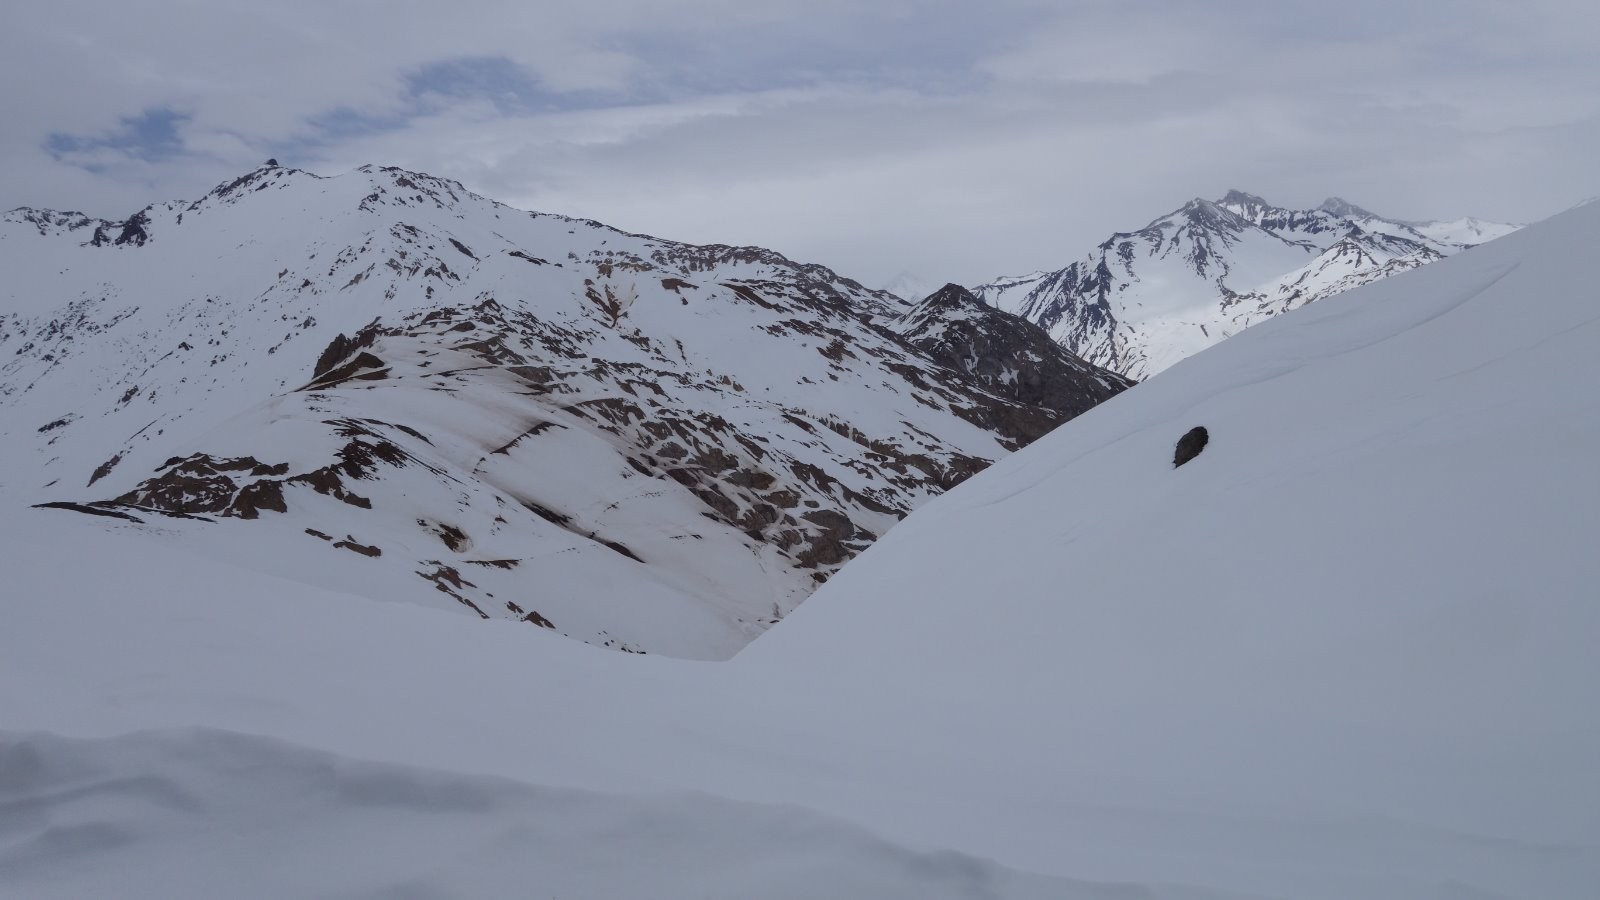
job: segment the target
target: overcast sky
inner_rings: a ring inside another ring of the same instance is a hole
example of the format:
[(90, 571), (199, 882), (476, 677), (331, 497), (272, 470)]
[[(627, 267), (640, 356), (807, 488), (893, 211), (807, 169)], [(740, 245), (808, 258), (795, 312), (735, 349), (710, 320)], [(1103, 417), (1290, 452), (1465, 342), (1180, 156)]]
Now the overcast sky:
[(326, 176), (369, 162), (442, 174), (513, 206), (574, 215), (677, 240), (764, 245), (878, 285), (907, 270), (936, 285), (1063, 265), (1114, 231), (1134, 228), (1192, 198), (1243, 188), (1281, 205), (1311, 206), (1335, 194), (1392, 217), (1537, 220), (1600, 192), (1600, 4), (1590, 0), (1319, 0), (1147, 0), (965, 3), (912, 0), (586, 0), (455, 0), (7, 0), (0, 11), (0, 209), (29, 204), (120, 218), (157, 199), (193, 198), (270, 157)]

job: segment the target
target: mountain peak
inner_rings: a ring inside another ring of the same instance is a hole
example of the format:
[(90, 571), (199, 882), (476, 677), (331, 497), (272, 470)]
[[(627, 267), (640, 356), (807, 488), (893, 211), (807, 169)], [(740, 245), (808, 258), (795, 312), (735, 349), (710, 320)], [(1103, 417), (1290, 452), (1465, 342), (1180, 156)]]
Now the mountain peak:
[(928, 296), (889, 327), (906, 341), (946, 367), (968, 377), (993, 394), (1015, 405), (1004, 414), (1025, 429), (1047, 424), (1052, 417), (1029, 410), (1038, 406), (1070, 419), (1133, 384), (1131, 380), (1089, 364), (1055, 342), (1048, 332), (1027, 320), (988, 305), (966, 287), (951, 283)]
[(964, 286), (953, 283), (948, 283), (922, 300), (923, 304), (932, 306), (988, 308), (983, 302)]
[[(1180, 216), (1191, 227), (1210, 229), (1224, 228), (1230, 230), (1236, 230), (1244, 224), (1256, 220), (1249, 207), (1232, 206), (1196, 196), (1173, 215)], [(1169, 215), (1152, 224), (1171, 222), (1173, 216)]]
[(1375, 214), (1340, 197), (1335, 196), (1327, 198), (1316, 209), (1341, 217), (1353, 217), (1378, 218)]
[(1254, 194), (1233, 188), (1217, 200), (1195, 198), (1135, 231), (1117, 232), (1062, 268), (1026, 276), (1000, 278), (973, 289), (985, 303), (1022, 316), (1048, 330), (1059, 343), (1087, 361), (1135, 378), (1145, 378), (1268, 317), (1507, 234), (1514, 226), (1467, 222), (1406, 222), (1378, 217), (1340, 198), (1331, 197), (1316, 209), (1279, 207)]
[(1273, 205), (1257, 195), (1236, 189), (1231, 189), (1218, 201), (1218, 205), (1245, 207), (1269, 207)]
[(318, 178), (309, 172), (279, 165), (275, 159), (269, 159), (266, 163), (214, 188), (204, 197), (188, 205), (191, 210), (198, 209), (209, 199), (227, 202), (234, 202), (254, 191), (263, 189), (271, 182), (280, 182), (301, 177)]
[(1260, 225), (1265, 219), (1278, 213), (1278, 209), (1259, 196), (1235, 189), (1231, 189), (1223, 197), (1212, 205), (1239, 217), (1253, 224)]
[(909, 271), (902, 271), (888, 281), (882, 284), (879, 289), (887, 292), (909, 303), (917, 303), (934, 292), (933, 283), (929, 282), (916, 273)]

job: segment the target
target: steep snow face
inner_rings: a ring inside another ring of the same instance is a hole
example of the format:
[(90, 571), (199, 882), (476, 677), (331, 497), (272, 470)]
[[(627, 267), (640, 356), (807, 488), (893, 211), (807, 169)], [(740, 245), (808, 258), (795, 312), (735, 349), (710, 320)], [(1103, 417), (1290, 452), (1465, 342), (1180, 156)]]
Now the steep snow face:
[[(977, 733), (1012, 765), (1033, 766), (1062, 790), (1133, 804), (1172, 802), (1296, 818), (1366, 816), (1373, 822), (1426, 823), (1492, 839), (1568, 846), (1565, 889), (1471, 876), (1438, 896), (1576, 896), (1600, 874), (1600, 661), (1599, 448), (1600, 315), (1585, 258), (1600, 235), (1600, 207), (1585, 207), (1422, 270), (1407, 273), (1272, 320), (1160, 374), (931, 504), (850, 566), (800, 613), (740, 657), (745, 663), (780, 668), (824, 658), (837, 678), (878, 684), (887, 710), (936, 693), (947, 701), (900, 721), (907, 744), (930, 747)], [(1204, 451), (1178, 469), (1174, 444), (1195, 425), (1210, 431)], [(892, 665), (869, 652), (875, 635), (898, 636)], [(1420, 885), (1399, 896), (1435, 896)]]
[(895, 297), (762, 249), (679, 245), (567, 218), (516, 211), (424, 174), (368, 167), (333, 179), (267, 166), (188, 204), (155, 204), (119, 224), (72, 213), (14, 210), (0, 225), (0, 257), (8, 274), (0, 330), (1, 480), (17, 497), (148, 520), (165, 515), (162, 526), (244, 564), (383, 597), (444, 604), (481, 617), (509, 617), (609, 647), (705, 658), (730, 656), (918, 504), (1125, 386), (1070, 357), (1033, 360), (1075, 403), (1025, 401), (925, 353), (889, 328), (910, 309)]
[[(535, 883), (560, 896), (941, 896), (1279, 900), (1591, 900), (1600, 881), (1600, 741), (1596, 521), (1600, 323), (1584, 255), (1600, 236), (1598, 206), (1268, 322), (1124, 393), (921, 508), (736, 658), (715, 665), (603, 652), (542, 630), (343, 594), (233, 567), (197, 541), (168, 541), (165, 520), (141, 525), (25, 508), (0, 518), (7, 577), (0, 634), (0, 896), (67, 897), (151, 893), (165, 897), (505, 895)], [(1203, 424), (1210, 440), (1198, 457), (1173, 468), (1178, 437)]]
[(1515, 230), (1517, 226), (1481, 222), (1475, 219), (1418, 223), (1386, 219), (1335, 196), (1311, 211), (1279, 208), (1254, 195), (1234, 190), (1216, 202), (1198, 199), (1134, 232), (1118, 233), (1064, 269), (999, 279), (973, 289), (985, 302), (1044, 326), (1058, 342), (1086, 360), (1141, 380), (1266, 318), (1427, 263)]

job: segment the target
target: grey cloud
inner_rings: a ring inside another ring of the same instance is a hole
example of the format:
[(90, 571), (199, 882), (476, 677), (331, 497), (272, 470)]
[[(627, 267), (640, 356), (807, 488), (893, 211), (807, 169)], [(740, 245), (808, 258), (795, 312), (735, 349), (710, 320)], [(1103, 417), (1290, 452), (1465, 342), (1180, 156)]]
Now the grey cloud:
[(1600, 69), (1587, 42), (1600, 28), (1593, 4), (1472, 0), (1450, 5), (1352, 0), (1336, 5), (1255, 0), (965, 4), (823, 0), (550, 3), (284, 2), (22, 4), (0, 37), (0, 71), (15, 88), (0, 96), (0, 205), (80, 206), (107, 214), (166, 197), (192, 196), (270, 155), (326, 172), (369, 162), (428, 169), (510, 203), (586, 216), (676, 239), (764, 243), (872, 281), (910, 269), (930, 280), (974, 281), (1006, 271), (1057, 265), (1114, 229), (1138, 225), (1189, 197), (1243, 187), (1284, 203), (1313, 203), (1333, 193), (1383, 212), (1413, 218), (1466, 214), (1532, 220), (1600, 191), (1590, 160), (1600, 149)]

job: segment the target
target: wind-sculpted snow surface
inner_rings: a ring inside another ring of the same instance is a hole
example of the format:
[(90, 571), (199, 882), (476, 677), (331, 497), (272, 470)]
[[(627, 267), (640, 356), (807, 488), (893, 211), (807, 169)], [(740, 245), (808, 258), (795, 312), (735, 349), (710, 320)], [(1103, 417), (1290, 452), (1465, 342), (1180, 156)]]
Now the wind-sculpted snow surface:
[(500, 897), (805, 898), (826, 897), (1123, 900), (1127, 890), (1011, 871), (979, 859), (948, 851), (916, 851), (886, 842), (865, 830), (797, 808), (732, 802), (701, 794), (613, 795), (355, 760), (253, 736), (184, 728), (90, 741), (0, 733), (0, 759), (10, 776), (0, 783), (0, 807), (12, 816), (6, 844), (0, 846), (0, 885), (32, 900), (110, 897), (277, 899), (304, 897)]
[(1233, 190), (1218, 202), (1198, 198), (1137, 231), (1116, 234), (1064, 269), (1002, 278), (973, 289), (985, 302), (1041, 325), (1065, 348), (1089, 361), (1137, 379), (1149, 377), (1180, 360), (1275, 315), (1436, 260), (1514, 231), (1517, 227), (1467, 218), (1445, 222), (1407, 222), (1384, 218), (1336, 197), (1312, 210), (1278, 208), (1253, 195)]
[[(238, 568), (197, 542), (165, 539), (183, 520), (138, 523), (26, 508), (0, 520), (7, 576), (0, 633), (0, 896), (118, 896), (131, 884), (168, 897), (482, 895), (1122, 897), (1156, 900), (1591, 900), (1600, 881), (1600, 617), (1597, 537), (1600, 323), (1584, 255), (1600, 236), (1600, 206), (1578, 210), (1468, 253), (1278, 318), (1124, 393), (918, 510), (735, 659), (715, 664), (607, 652), (513, 622), (482, 622), (413, 604), (380, 602)], [(1174, 469), (1174, 444), (1197, 425), (1208, 429), (1204, 452)], [(261, 532), (270, 551), (290, 536)]]
[(1052, 398), (1022, 397), (924, 351), (892, 330), (908, 307), (819, 266), (798, 264), (761, 248), (685, 245), (620, 232), (595, 223), (513, 210), (426, 175), (368, 167), (333, 179), (269, 165), (190, 204), (157, 204), (118, 224), (73, 213), (14, 210), (0, 225), (7, 311), (0, 320), (0, 480), (15, 495), (152, 521), (247, 565), (390, 599), (443, 604), (483, 618), (510, 618), (615, 649), (724, 659), (772, 624), (914, 507), (1128, 384), (1069, 356), (1035, 359), (1031, 334), (979, 335), (999, 365), (1031, 370), (1054, 386)]

